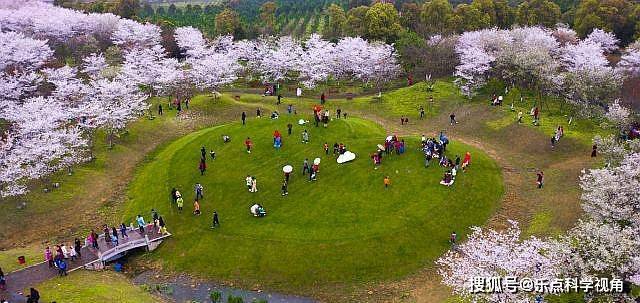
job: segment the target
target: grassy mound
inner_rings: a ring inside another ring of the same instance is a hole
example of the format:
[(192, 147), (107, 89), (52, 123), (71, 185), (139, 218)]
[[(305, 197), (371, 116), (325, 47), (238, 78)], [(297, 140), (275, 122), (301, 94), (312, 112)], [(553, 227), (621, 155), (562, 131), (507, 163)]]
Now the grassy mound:
[[(165, 219), (174, 237), (148, 257), (158, 261), (166, 268), (222, 280), (241, 280), (245, 283), (259, 282), (263, 285), (288, 290), (308, 288), (320, 283), (347, 282), (359, 283), (367, 281), (398, 278), (430, 264), (449, 247), (448, 236), (454, 230), (461, 234), (467, 233), (469, 225), (482, 225), (495, 210), (503, 191), (500, 169), (490, 158), (480, 151), (454, 141), (448, 148), (448, 156), (463, 155), (467, 150), (473, 154), (473, 165), (467, 173), (460, 173), (454, 186), (448, 188), (439, 184), (444, 171), (434, 163), (428, 168), (424, 168), (422, 154), (418, 150), (419, 138), (405, 138), (408, 147), (405, 154), (386, 157), (379, 169), (375, 170), (369, 156), (387, 135), (381, 127), (370, 121), (354, 118), (335, 120), (326, 128), (307, 125), (310, 135), (310, 144), (301, 144), (302, 127), (296, 124), (298, 117), (285, 115), (279, 119), (250, 119), (245, 127), (237, 123), (207, 129), (190, 134), (166, 146), (148, 158), (147, 163), (139, 169), (127, 192), (128, 200), (124, 220), (131, 222), (137, 213), (149, 217), (151, 208), (155, 208)], [(325, 156), (322, 145), (326, 143), (342, 142), (359, 157), (354, 162), (338, 165), (332, 155)], [(311, 161), (317, 157), (322, 158), (318, 180), (313, 183), (301, 175), (303, 159), (307, 158)], [(198, 217), (191, 215), (195, 182), (203, 183), (205, 198), (200, 202), (203, 215)], [(197, 169), (202, 145), (217, 152), (217, 160), (207, 159), (208, 169), (203, 177)], [(294, 166), (287, 197), (280, 196), (280, 186), (283, 179), (282, 167), (288, 163)], [(172, 187), (179, 188), (185, 199), (185, 208), (181, 214), (171, 203), (170, 192)], [(253, 218), (248, 209), (255, 202), (264, 205), (269, 215), (264, 218)], [(258, 179), (258, 193), (248, 193), (244, 180), (248, 174)], [(272, 134), (277, 128), (283, 135), (283, 148), (276, 151), (272, 145)], [(219, 213), (222, 227), (211, 230), (211, 213), (215, 210)], [(248, 155), (243, 148), (245, 137), (252, 137), (255, 151)], [(392, 186), (385, 190), (382, 179), (387, 175), (391, 176)], [(292, 137), (285, 134), (288, 122), (294, 125)], [(233, 141), (224, 144), (221, 135), (230, 135)]]

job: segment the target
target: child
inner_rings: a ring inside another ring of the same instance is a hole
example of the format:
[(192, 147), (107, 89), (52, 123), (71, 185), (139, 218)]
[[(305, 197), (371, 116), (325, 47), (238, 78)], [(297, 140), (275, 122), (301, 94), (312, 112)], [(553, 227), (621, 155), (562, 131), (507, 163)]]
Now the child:
[(390, 180), (389, 176), (386, 176), (383, 181), (384, 183), (385, 189), (387, 189), (391, 184), (391, 180)]
[(216, 211), (213, 212), (212, 228), (215, 228), (217, 226), (219, 227), (220, 225), (218, 215)]
[(281, 188), (282, 192), (282, 196), (288, 195), (287, 185), (287, 181), (285, 180), (283, 183)]
[(327, 142), (325, 142), (323, 146), (324, 150), (325, 150), (325, 154), (328, 155), (329, 155), (329, 146)]
[(246, 185), (249, 191), (251, 192), (252, 183), (252, 179), (250, 175), (246, 175), (248, 176), (245, 178)]
[(177, 200), (177, 207), (180, 212), (182, 211), (184, 205), (184, 201), (182, 197), (178, 197)]

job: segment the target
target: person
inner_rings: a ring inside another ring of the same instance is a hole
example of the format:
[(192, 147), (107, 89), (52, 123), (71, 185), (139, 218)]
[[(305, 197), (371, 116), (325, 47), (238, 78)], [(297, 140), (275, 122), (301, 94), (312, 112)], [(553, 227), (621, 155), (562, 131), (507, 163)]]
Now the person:
[(253, 193), (257, 192), (257, 180), (255, 176), (253, 176), (251, 182), (251, 188), (250, 192), (254, 192)]
[(555, 145), (557, 141), (557, 137), (555, 135), (551, 137), (551, 148), (555, 148)]
[(158, 113), (159, 115), (163, 115), (163, 109), (162, 104), (158, 104)]
[(456, 117), (455, 113), (451, 113), (450, 116), (450, 125), (456, 124), (458, 123), (455, 118)]
[(320, 102), (321, 104), (325, 104), (326, 101), (326, 97), (324, 92), (322, 92), (320, 100), (322, 101)]
[(246, 175), (248, 176), (245, 179), (246, 185), (249, 191), (250, 192), (251, 192), (252, 182), (252, 177), (250, 175)]
[(204, 174), (206, 170), (206, 161), (205, 163), (204, 159), (201, 159), (198, 167), (201, 173), (201, 176), (204, 175)]
[(243, 111), (241, 115), (241, 117), (242, 125), (246, 125), (246, 112)]
[(449, 240), (452, 245), (456, 245), (457, 235), (455, 231), (453, 231), (450, 236), (450, 240)]
[(45, 261), (49, 262), (48, 263), (50, 269), (51, 268), (54, 266), (53, 259), (53, 255), (49, 246), (48, 245), (45, 249), (44, 254)]
[(99, 249), (98, 242), (98, 237), (97, 233), (93, 230), (92, 229), (90, 236), (91, 243), (93, 248), (95, 249)]
[(118, 232), (115, 226), (113, 227), (112, 228), (112, 236), (114, 236), (117, 240), (118, 238)]
[(73, 261), (77, 259), (77, 252), (74, 246), (69, 246), (68, 250), (69, 252), (70, 259)]
[(201, 159), (206, 159), (206, 151), (205, 146), (202, 146), (200, 152), (201, 150)]
[[(200, 200), (204, 198), (203, 193), (203, 187), (200, 183), (196, 183), (194, 189), (196, 197), (196, 200)], [(156, 218), (153, 220), (157, 219), (157, 215), (156, 213)]]
[(460, 166), (461, 159), (460, 159), (459, 155), (456, 155), (455, 162), (455, 166), (454, 166), (456, 170), (458, 170)]
[(252, 146), (252, 142), (250, 138), (251, 137), (247, 137), (246, 141), (245, 139), (245, 144), (247, 152), (247, 153), (251, 153)]
[(198, 199), (194, 200), (194, 209), (193, 214), (196, 215), (200, 215), (200, 206), (198, 200), (196, 200)]
[(595, 143), (592, 147), (591, 157), (595, 158), (596, 156), (597, 158), (597, 146)]
[(517, 117), (517, 121), (519, 124), (523, 123), (523, 115), (522, 111), (519, 111)]
[(125, 224), (124, 223), (123, 221), (120, 226), (120, 233), (123, 239), (129, 238), (128, 237), (127, 232), (127, 228)]
[(210, 152), (210, 156), (212, 160), (215, 160), (216, 156), (216, 152), (212, 150)]
[(182, 210), (184, 205), (184, 201), (182, 197), (178, 197), (176, 201), (177, 207), (180, 213)]
[(284, 174), (284, 178), (286, 182), (289, 182), (290, 178), (290, 174), (292, 173), (289, 172), (285, 172)]
[(389, 187), (391, 185), (391, 181), (389, 176), (386, 176), (383, 181), (385, 188), (385, 189)]
[(66, 276), (67, 274), (67, 265), (66, 261), (62, 258), (58, 259), (56, 259), (56, 267), (58, 268), (58, 272), (60, 276)]
[(425, 113), (424, 107), (422, 106), (420, 106), (419, 111), (420, 115), (420, 119), (424, 119)]
[(145, 223), (144, 219), (139, 213), (136, 220), (138, 225), (139, 231), (140, 233), (144, 233), (145, 232), (144, 228), (146, 224)]
[(77, 255), (78, 259), (81, 259), (82, 255), (81, 251), (82, 247), (81, 241), (77, 238), (75, 238), (74, 243), (75, 250)]
[(231, 140), (230, 136), (226, 135), (224, 135), (222, 136), (223, 142), (224, 143), (229, 143)]
[(71, 258), (70, 257), (70, 251), (68, 247), (63, 243), (61, 246), (62, 253), (64, 258), (67, 259)]
[(216, 211), (214, 211), (213, 214), (212, 224), (212, 228), (215, 228), (217, 225), (219, 228), (220, 224), (218, 215)]
[(292, 136), (292, 126), (294, 126), (290, 123), (287, 124), (287, 129), (289, 137), (291, 134)]
[(174, 186), (174, 188), (172, 188), (171, 192), (171, 196), (173, 203), (176, 203), (177, 199), (177, 195), (176, 194), (177, 190)]
[(257, 108), (256, 112), (256, 116), (259, 118), (261, 118), (261, 109), (259, 108)]
[(345, 111), (343, 114), (343, 119), (346, 119), (347, 118), (347, 114)]
[(302, 143), (306, 143), (305, 144), (309, 142), (309, 135), (306, 129), (305, 129), (302, 134)]
[(297, 87), (296, 90), (296, 95), (299, 99), (302, 95), (302, 89), (301, 87)]
[(0, 290), (4, 291), (5, 289), (6, 291), (6, 278), (3, 271), (2, 272), (2, 268), (0, 268)]
[(112, 244), (112, 245), (117, 246), (119, 245), (118, 237), (113, 235), (110, 235), (111, 240)]
[(306, 157), (303, 163), (303, 169), (302, 174), (305, 175), (307, 171), (308, 172), (310, 173), (310, 169), (308, 160)]
[(339, 119), (340, 119), (341, 114), (341, 110), (339, 107), (336, 111), (336, 118)]
[(282, 192), (282, 196), (288, 195), (288, 191), (287, 189), (288, 185), (286, 180), (285, 179), (281, 187)]
[(327, 142), (325, 142), (323, 146), (324, 150), (326, 155), (329, 155), (329, 146)]
[(450, 186), (452, 185), (454, 181), (453, 176), (451, 172), (452, 171), (448, 171), (446, 172), (445, 172), (444, 176), (440, 183), (441, 185)]
[(103, 230), (105, 243), (109, 243), (111, 239), (110, 235), (109, 231), (110, 232), (107, 224), (104, 224), (103, 226)]
[(166, 234), (166, 224), (162, 216), (159, 216), (158, 221), (159, 228), (158, 231), (159, 234)]
[(40, 297), (40, 295), (38, 291), (34, 288), (30, 288), (30, 290), (29, 299), (34, 303), (39, 303)]
[(543, 171), (539, 171), (537, 174), (537, 180), (536, 182), (539, 189), (541, 189), (543, 187), (544, 179), (544, 175)]
[(471, 165), (470, 164), (471, 158), (470, 152), (466, 152), (466, 153), (463, 159), (462, 166), (463, 171), (465, 171), (467, 166)]
[(277, 103), (278, 105), (281, 104), (282, 95), (280, 94), (278, 94), (277, 97)]

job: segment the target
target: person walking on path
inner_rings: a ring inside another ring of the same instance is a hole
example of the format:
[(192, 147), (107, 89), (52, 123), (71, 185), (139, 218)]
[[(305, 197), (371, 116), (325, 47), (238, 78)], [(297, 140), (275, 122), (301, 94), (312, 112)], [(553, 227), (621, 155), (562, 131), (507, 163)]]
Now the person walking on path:
[(200, 200), (204, 198), (203, 193), (203, 187), (200, 183), (196, 183), (194, 187), (195, 194), (196, 198), (196, 200)]
[(128, 237), (127, 230), (127, 226), (123, 223), (121, 223), (120, 228), (120, 233), (123, 239), (127, 239)]
[(456, 117), (455, 113), (452, 112), (450, 115), (450, 125), (453, 125), (458, 123), (458, 121), (454, 118)]
[(287, 180), (284, 180), (284, 181), (281, 187), (282, 195), (283, 196), (288, 195), (288, 185)]
[(557, 141), (556, 136), (552, 136), (551, 139), (551, 147), (552, 149), (555, 148), (555, 145)]
[(162, 116), (163, 114), (163, 109), (162, 104), (158, 104), (158, 115)]
[(455, 246), (456, 245), (457, 235), (455, 231), (453, 231), (450, 236), (450, 237), (449, 241), (452, 246)]
[(278, 94), (277, 97), (277, 105), (281, 104), (282, 95), (280, 94)]
[(144, 234), (145, 230), (145, 225), (146, 225), (143, 217), (139, 214), (138, 213), (136, 221), (137, 221), (138, 226), (140, 234)]
[(62, 258), (56, 260), (56, 265), (58, 269), (59, 276), (67, 276), (67, 265), (66, 261)]
[(385, 189), (386, 189), (391, 185), (391, 181), (389, 176), (386, 176), (383, 181)]
[(200, 210), (200, 205), (197, 199), (195, 200), (194, 201), (194, 209), (193, 213), (194, 215), (198, 215), (198, 217), (201, 213)]
[(425, 111), (423, 106), (420, 106), (419, 111), (421, 121), (423, 118), (424, 120), (425, 115)]
[(591, 157), (593, 158), (597, 157), (597, 146), (595, 143), (592, 147)]
[(214, 211), (213, 214), (212, 224), (212, 228), (219, 227), (220, 225), (219, 219), (218, 215), (216, 211)]
[(82, 251), (81, 253), (82, 246), (81, 241), (77, 238), (76, 237), (74, 241), (74, 245), (76, 252), (77, 256), (80, 260), (82, 257)]
[(250, 138), (251, 137), (247, 137), (246, 141), (245, 139), (245, 144), (247, 153), (251, 153), (252, 146), (253, 144)]
[(544, 181), (544, 175), (543, 171), (539, 171), (537, 174), (537, 180), (536, 182), (539, 189), (541, 189), (543, 187)]
[(241, 115), (241, 119), (243, 127), (245, 124), (246, 126), (246, 112), (243, 111)]
[(98, 234), (93, 230), (92, 229), (90, 236), (91, 243), (93, 248), (95, 249), (99, 249), (98, 242)]
[(54, 265), (53, 260), (53, 255), (49, 246), (48, 245), (45, 249), (44, 254), (44, 258), (47, 262), (49, 266), (49, 268), (53, 268)]

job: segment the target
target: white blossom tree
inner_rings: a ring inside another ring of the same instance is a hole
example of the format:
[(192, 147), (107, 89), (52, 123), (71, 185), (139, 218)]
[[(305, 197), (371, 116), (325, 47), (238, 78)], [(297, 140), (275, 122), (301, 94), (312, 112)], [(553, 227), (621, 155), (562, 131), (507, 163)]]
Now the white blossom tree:
[[(555, 260), (548, 255), (550, 244), (534, 237), (524, 240), (520, 240), (521, 232), (517, 222), (510, 221), (511, 226), (504, 231), (486, 230), (476, 227), (472, 228), (473, 232), (469, 235), (467, 241), (458, 245), (455, 249), (448, 252), (436, 262), (440, 266), (439, 270), (443, 283), (453, 289), (454, 294), (470, 299), (474, 302), (531, 302), (535, 293), (520, 291), (507, 291), (500, 282), (515, 278), (519, 281), (526, 279), (545, 279), (549, 280), (555, 277), (556, 265)], [(489, 279), (493, 277), (501, 278), (497, 284), (483, 285), (477, 289), (473, 282), (476, 277)], [(494, 292), (489, 291), (492, 288)]]

